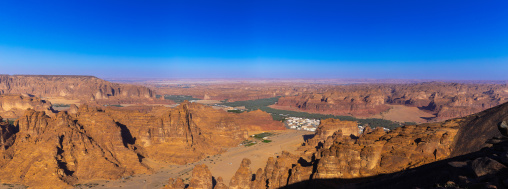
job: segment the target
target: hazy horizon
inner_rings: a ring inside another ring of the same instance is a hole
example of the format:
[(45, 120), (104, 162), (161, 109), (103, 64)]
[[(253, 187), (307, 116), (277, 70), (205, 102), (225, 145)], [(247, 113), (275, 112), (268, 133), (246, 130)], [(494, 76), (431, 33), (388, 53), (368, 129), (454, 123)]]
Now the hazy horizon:
[(295, 1), (262, 1), (252, 2), (218, 1), (211, 2), (201, 1), (171, 2), (152, 1), (146, 2), (129, 1), (115, 2), (91, 1), (82, 2), (38, 1), (21, 2), (15, 1), (1, 1), (0, 6), (0, 64), (3, 74), (93, 75), (102, 78), (187, 78), (302, 79), (306, 78), (323, 79), (419, 79), (442, 80), (508, 80), (508, 11), (508, 2), (500, 0), (478, 2), (454, 0), (443, 2), (415, 2), (390, 0), (386, 1), (352, 2), (346, 1), (307, 2)]

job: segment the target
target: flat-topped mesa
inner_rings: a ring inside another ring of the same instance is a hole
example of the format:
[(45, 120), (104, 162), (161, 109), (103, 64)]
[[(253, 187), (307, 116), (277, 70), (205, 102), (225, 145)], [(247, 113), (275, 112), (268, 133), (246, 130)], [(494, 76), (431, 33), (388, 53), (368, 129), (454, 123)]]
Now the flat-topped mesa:
[(79, 99), (84, 101), (97, 100), (117, 100), (122, 99), (129, 100), (129, 98), (152, 99), (156, 96), (152, 91), (146, 87), (126, 84), (113, 83), (91, 76), (68, 76), (36, 75), (0, 75), (0, 94), (17, 93), (28, 94), (40, 97), (60, 97), (72, 99)]

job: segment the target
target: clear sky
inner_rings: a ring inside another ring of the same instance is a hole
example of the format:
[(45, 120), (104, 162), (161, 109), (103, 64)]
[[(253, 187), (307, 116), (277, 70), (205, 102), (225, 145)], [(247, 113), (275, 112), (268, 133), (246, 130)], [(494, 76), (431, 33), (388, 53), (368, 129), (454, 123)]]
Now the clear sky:
[(224, 1), (186, 1), (70, 0), (55, 1), (25, 0), (1, 0), (0, 5), (0, 74), (68, 74), (93, 75), (101, 77), (176, 78), (368, 78), (508, 80), (508, 0), (398, 0), (362, 0), (298, 1), (294, 0), (244, 1), (240, 0)]

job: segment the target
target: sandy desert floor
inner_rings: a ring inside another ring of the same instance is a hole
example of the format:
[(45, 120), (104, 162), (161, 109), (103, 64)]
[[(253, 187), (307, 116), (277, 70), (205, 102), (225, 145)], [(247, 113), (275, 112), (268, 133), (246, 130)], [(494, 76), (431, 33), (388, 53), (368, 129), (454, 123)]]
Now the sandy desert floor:
[(104, 180), (92, 181), (82, 184), (75, 188), (111, 188), (134, 189), (145, 189), (160, 188), (167, 184), (168, 178), (182, 178), (187, 183), (189, 182), (193, 167), (198, 164), (206, 164), (215, 178), (220, 176), (224, 179), (224, 183), (229, 184), (230, 180), (240, 165), (243, 158), (249, 158), (253, 164), (249, 165), (254, 173), (258, 168), (264, 168), (269, 157), (276, 157), (283, 151), (294, 152), (304, 141), (304, 136), (314, 135), (314, 132), (291, 130), (277, 131), (275, 135), (269, 137), (270, 143), (263, 143), (259, 142), (255, 145), (251, 146), (240, 146), (231, 148), (226, 152), (219, 155), (211, 156), (197, 162), (185, 165), (171, 165), (163, 167), (155, 173), (150, 175), (145, 174), (135, 175), (118, 180), (108, 181)]
[(432, 114), (419, 109), (416, 107), (410, 107), (402, 105), (390, 105), (391, 109), (385, 112), (368, 117), (366, 118), (378, 118), (383, 119), (400, 122), (410, 122), (423, 123), (427, 122), (427, 120), (422, 118), (426, 117), (431, 118), (429, 117), (434, 117), (436, 116)]
[[(377, 118), (394, 121), (399, 122), (408, 122), (425, 123), (428, 121), (423, 118), (431, 118), (436, 116), (432, 114), (419, 109), (416, 107), (410, 107), (402, 105), (389, 105), (390, 109), (384, 112), (375, 115), (369, 116), (356, 116), (356, 118), (364, 119), (369, 118)], [(305, 112), (307, 111), (302, 111), (295, 108), (284, 107), (272, 105), (267, 106), (274, 109), (286, 110), (300, 112)], [(306, 113), (312, 113), (311, 111)]]

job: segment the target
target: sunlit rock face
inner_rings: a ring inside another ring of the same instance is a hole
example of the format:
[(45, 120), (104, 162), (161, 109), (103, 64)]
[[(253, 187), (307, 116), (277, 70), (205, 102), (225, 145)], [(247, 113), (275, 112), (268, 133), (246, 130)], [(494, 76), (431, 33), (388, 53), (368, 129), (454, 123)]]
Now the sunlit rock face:
[(323, 92), (316, 92), (306, 93), (295, 96), (280, 97), (277, 106), (281, 108), (291, 108), (303, 111), (321, 113), (340, 115), (367, 116), (380, 113), (389, 109), (388, 105), (402, 105), (420, 108), (436, 115), (433, 121), (442, 121), (448, 119), (466, 116), (501, 104), (508, 101), (508, 86), (497, 84), (464, 84), (452, 83), (430, 82), (431, 83), (408, 84), (375, 84), (353, 85), (332, 87)]
[[(12, 125), (1, 121), (0, 143), (1, 147), (0, 172), (0, 181), (7, 183), (16, 183), (38, 188), (69, 188), (73, 185), (87, 181), (99, 179), (117, 179), (134, 174), (151, 173), (158, 167), (151, 167), (143, 161), (146, 159), (175, 164), (182, 164), (195, 161), (207, 156), (221, 153), (223, 148), (236, 146), (247, 137), (249, 131), (265, 131), (273, 128), (284, 129), (281, 122), (274, 121), (263, 112), (238, 114), (226, 112), (199, 104), (185, 102), (175, 108), (166, 108), (162, 106), (155, 108), (151, 111), (143, 113), (138, 111), (92, 105), (83, 105), (71, 108), (70, 112), (60, 112), (50, 117), (44, 111), (26, 110), (22, 116)], [(205, 168), (197, 168), (196, 178), (208, 177)], [(193, 181), (195, 188), (205, 183), (198, 180)], [(175, 182), (176, 186), (180, 186), (179, 182)], [(207, 186), (211, 184), (211, 179)]]
[(152, 90), (146, 87), (126, 84), (113, 83), (91, 76), (71, 76), (31, 75), (0, 75), (0, 94), (26, 94), (37, 97), (54, 97), (87, 101), (122, 103), (150, 101), (154, 100), (155, 95)]

